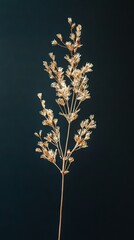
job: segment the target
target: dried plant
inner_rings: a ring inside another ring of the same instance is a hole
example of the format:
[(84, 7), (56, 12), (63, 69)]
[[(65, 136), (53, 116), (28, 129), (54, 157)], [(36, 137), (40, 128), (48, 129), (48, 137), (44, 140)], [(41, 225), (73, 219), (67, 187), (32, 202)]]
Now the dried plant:
[[(54, 164), (61, 174), (62, 178), (61, 191), (60, 210), (59, 225), (58, 236), (58, 240), (62, 239), (61, 238), (62, 210), (63, 205), (64, 179), (65, 175), (69, 173), (70, 166), (74, 160), (73, 155), (77, 150), (88, 147), (87, 142), (90, 138), (92, 131), (92, 129), (96, 128), (96, 123), (94, 120), (94, 115), (90, 115), (88, 119), (83, 120), (80, 124), (80, 128), (74, 136), (74, 146), (71, 148), (68, 147), (68, 143), (69, 139), (71, 123), (76, 120), (80, 111), (80, 106), (82, 102), (86, 100), (91, 98), (90, 94), (88, 90), (88, 80), (87, 73), (92, 71), (93, 63), (87, 63), (79, 69), (78, 67), (81, 56), (78, 50), (82, 46), (81, 41), (81, 34), (82, 26), (79, 24), (77, 25), (73, 23), (71, 18), (68, 18), (68, 22), (70, 26), (70, 30), (69, 41), (64, 42), (63, 37), (60, 33), (56, 34), (56, 38), (51, 42), (53, 46), (59, 46), (64, 48), (69, 52), (63, 58), (69, 63), (65, 72), (64, 72), (62, 67), (58, 67), (57, 62), (53, 53), (49, 53), (50, 63), (43, 61), (44, 69), (52, 80), (51, 87), (55, 88), (57, 98), (55, 100), (58, 105), (60, 110), (59, 114), (67, 120), (68, 126), (66, 140), (64, 148), (62, 147), (61, 142), (61, 130), (58, 124), (58, 119), (54, 117), (54, 114), (52, 110), (47, 108), (45, 100), (44, 101), (42, 97), (42, 93), (38, 93), (38, 97), (41, 103), (42, 109), (39, 113), (44, 117), (42, 122), (43, 126), (49, 126), (52, 130), (44, 137), (41, 130), (35, 134), (39, 139), (38, 144), (38, 148), (36, 148), (36, 152), (42, 153), (41, 154), (40, 158), (47, 159), (50, 163)], [(58, 164), (57, 158), (61, 159), (60, 160), (60, 164)], [(69, 84), (66, 82), (69, 81)]]

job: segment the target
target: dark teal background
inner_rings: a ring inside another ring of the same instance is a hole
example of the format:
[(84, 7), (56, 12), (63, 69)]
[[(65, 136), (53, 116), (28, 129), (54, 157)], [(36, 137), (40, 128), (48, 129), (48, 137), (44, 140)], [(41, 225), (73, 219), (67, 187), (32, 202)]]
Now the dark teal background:
[[(89, 147), (76, 153), (76, 160), (72, 165), (70, 173), (65, 180), (65, 196), (63, 216), (63, 234), (62, 240), (119, 240), (124, 239), (129, 240), (133, 239), (132, 235), (134, 218), (132, 212), (133, 202), (132, 198), (133, 180), (133, 169), (129, 163), (132, 159), (132, 144), (133, 140), (132, 129), (133, 101), (132, 97), (133, 89), (133, 63), (132, 52), (133, 48), (132, 1), (80, 0), (57, 1), (25, 0), (0, 0), (0, 240), (56, 240), (59, 214), (60, 184), (60, 176), (55, 168), (46, 161), (39, 160), (39, 156), (34, 150), (36, 146), (37, 140), (33, 133), (42, 127), (41, 123), (42, 119), (38, 113), (40, 109), (40, 104), (36, 96), (38, 92), (43, 92), (49, 108), (58, 113), (58, 109), (54, 101), (54, 90), (49, 87), (50, 81), (42, 65), (42, 60), (48, 60), (48, 52), (55, 51), (60, 65), (64, 65), (62, 58), (65, 53), (64, 49), (52, 48), (50, 41), (54, 39), (55, 34), (61, 32), (65, 37), (69, 32), (67, 17), (71, 17), (83, 26), (82, 38), (83, 48), (81, 48), (82, 62), (92, 62), (95, 70), (90, 75), (90, 90), (92, 99), (84, 103), (80, 117), (72, 129), (75, 133), (81, 119), (85, 118), (94, 113), (98, 128), (93, 132)], [(61, 124), (65, 135), (66, 126), (64, 120)]]

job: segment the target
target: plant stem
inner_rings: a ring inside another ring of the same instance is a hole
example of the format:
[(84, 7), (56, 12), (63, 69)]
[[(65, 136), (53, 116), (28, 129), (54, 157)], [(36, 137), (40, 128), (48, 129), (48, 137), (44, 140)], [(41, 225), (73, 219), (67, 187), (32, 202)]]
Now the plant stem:
[(62, 215), (63, 203), (64, 189), (64, 173), (62, 173), (62, 180), (61, 193), (60, 207), (60, 212), (59, 225), (58, 238), (58, 240), (62, 239), (61, 238), (61, 233), (62, 219)]
[[(64, 156), (65, 158), (67, 151), (68, 143), (70, 131), (70, 123), (68, 123), (68, 126), (67, 135), (65, 147)], [(64, 160), (63, 159), (63, 161), (64, 161)]]
[[(67, 150), (69, 138), (70, 130), (70, 123), (69, 121), (68, 126), (67, 135), (65, 148), (64, 155), (64, 159), (66, 155), (67, 154)], [(67, 160), (65, 163), (65, 160), (63, 160), (64, 166), (64, 170), (66, 170)]]
[(59, 240), (61, 239), (61, 233), (62, 217), (63, 202), (64, 188), (64, 177), (65, 173), (64, 175), (65, 167), (65, 159), (64, 159), (66, 155), (68, 143), (70, 130), (70, 123), (68, 123), (67, 137), (66, 140), (65, 149), (63, 158), (62, 171), (61, 170), (62, 178), (61, 193), (60, 207), (60, 211), (59, 224), (58, 239)]
[(61, 170), (55, 162), (54, 164), (61, 173)]
[(70, 110), (71, 113), (73, 109), (74, 96), (74, 91), (73, 93), (72, 100)]

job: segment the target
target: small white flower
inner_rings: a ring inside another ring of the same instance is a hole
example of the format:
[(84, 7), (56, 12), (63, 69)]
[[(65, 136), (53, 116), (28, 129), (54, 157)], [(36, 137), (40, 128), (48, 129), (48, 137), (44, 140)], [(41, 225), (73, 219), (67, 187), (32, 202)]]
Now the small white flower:
[(42, 152), (42, 151), (40, 148), (36, 148), (35, 151), (38, 152)]
[(43, 108), (45, 109), (45, 100), (42, 100), (41, 103)]
[(68, 23), (71, 24), (72, 24), (72, 18), (69, 17), (68, 19)]
[(82, 27), (79, 23), (77, 27), (76, 26), (77, 31), (81, 31), (82, 29)]
[(58, 37), (62, 42), (62, 35), (59, 33), (55, 35)]
[(70, 40), (69, 42), (68, 40), (65, 44), (68, 46), (72, 45), (71, 44)]
[(38, 93), (37, 95), (40, 100), (42, 99), (42, 93)]
[(51, 40), (51, 44), (54, 46), (58, 44), (56, 40), (54, 39), (52, 42)]
[(74, 33), (70, 33), (70, 39), (74, 41), (75, 37), (75, 34)]
[(49, 53), (50, 58), (54, 61), (55, 60), (55, 56), (52, 51), (51, 53)]

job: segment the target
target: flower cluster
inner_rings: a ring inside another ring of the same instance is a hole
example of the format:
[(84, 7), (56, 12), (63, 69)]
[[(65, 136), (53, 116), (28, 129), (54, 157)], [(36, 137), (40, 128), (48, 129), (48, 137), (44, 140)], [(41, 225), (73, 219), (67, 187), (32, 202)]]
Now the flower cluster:
[[(81, 148), (87, 147), (87, 142), (90, 138), (91, 133), (91, 129), (95, 128), (96, 124), (94, 120), (94, 115), (90, 115), (89, 119), (83, 120), (80, 125), (81, 128), (78, 130), (74, 137), (75, 142), (75, 146), (72, 150), (68, 149), (68, 145), (70, 130), (70, 124), (78, 118), (78, 114), (80, 110), (80, 106), (82, 102), (86, 100), (91, 98), (90, 93), (88, 89), (88, 80), (87, 73), (92, 72), (93, 63), (87, 63), (83, 66), (79, 68), (79, 64), (81, 59), (81, 55), (77, 50), (82, 47), (81, 40), (81, 34), (82, 26), (73, 22), (71, 18), (68, 18), (68, 22), (70, 27), (69, 40), (64, 42), (64, 38), (61, 33), (57, 33), (55, 39), (51, 42), (53, 46), (59, 46), (65, 48), (68, 52), (64, 57), (68, 64), (65, 72), (62, 67), (58, 66), (54, 53), (52, 52), (49, 53), (50, 63), (43, 61), (44, 70), (47, 72), (51, 80), (52, 80), (51, 87), (55, 89), (56, 93), (56, 102), (59, 106), (60, 110), (59, 114), (67, 120), (68, 124), (68, 128), (66, 142), (65, 147), (63, 151), (60, 141), (60, 129), (57, 125), (58, 119), (54, 117), (53, 111), (51, 109), (47, 109), (45, 105), (45, 100), (42, 99), (42, 93), (37, 94), (42, 106), (40, 113), (44, 118), (42, 124), (51, 127), (51, 132), (47, 134), (43, 139), (42, 135), (42, 131), (34, 134), (40, 138), (36, 151), (42, 153), (41, 157), (55, 164), (59, 170), (63, 173), (68, 173), (69, 165), (75, 160), (72, 156), (73, 152)], [(56, 162), (57, 154), (63, 160), (62, 169), (60, 169)], [(56, 150), (49, 148), (50, 142)]]
[[(89, 63), (86, 63), (85, 66), (80, 67), (82, 68), (77, 68), (80, 61), (81, 55), (76, 51), (83, 45), (79, 42), (81, 42), (81, 33), (82, 27), (80, 24), (76, 25), (77, 24), (73, 23), (71, 18), (68, 18), (68, 22), (70, 26), (70, 35), (69, 37), (70, 41), (68, 41), (64, 42), (63, 37), (60, 33), (56, 34), (57, 40), (55, 38), (52, 42), (52, 46), (60, 46), (65, 48), (69, 50), (69, 54), (66, 54), (64, 58), (65, 59), (67, 60), (68, 64), (67, 70), (64, 72), (62, 67), (58, 67), (57, 60), (56, 62), (55, 56), (52, 52), (48, 54), (51, 60), (49, 64), (45, 61), (43, 61), (44, 69), (44, 70), (48, 72), (50, 79), (56, 80), (55, 81), (51, 83), (51, 87), (55, 88), (57, 97), (56, 101), (59, 106), (61, 111), (60, 115), (64, 116), (69, 123), (73, 121), (77, 118), (80, 104), (85, 100), (91, 98), (90, 94), (88, 90), (88, 80), (89, 80), (86, 74), (87, 73), (92, 71), (93, 64)], [(70, 80), (70, 84), (68, 86), (65, 78), (66, 77)]]
[(75, 134), (74, 139), (76, 143), (75, 148), (76, 146), (76, 150), (81, 149), (79, 148), (84, 148), (88, 146), (87, 144), (87, 140), (91, 139), (90, 138), (90, 134), (91, 136), (92, 131), (89, 130), (96, 128), (96, 122), (94, 120), (94, 115), (90, 115), (89, 119), (84, 120), (80, 123), (80, 127), (82, 127), (76, 132), (79, 134)]
[[(83, 45), (80, 42), (80, 40), (82, 27), (79, 23), (76, 27), (76, 23), (73, 23), (71, 18), (68, 18), (68, 22), (70, 26), (70, 35), (69, 37), (70, 41), (66, 41), (66, 42), (63, 41), (63, 37), (62, 34), (59, 33), (57, 34), (56, 35), (58, 39), (58, 40), (55, 39), (51, 42), (53, 46), (59, 45), (59, 46), (67, 48), (71, 53), (76, 52), (78, 48), (79, 48)], [(75, 32), (72, 31), (75, 29)], [(59, 39), (60, 43), (58, 41)]]
[[(54, 117), (53, 111), (51, 109), (47, 109), (45, 105), (45, 100), (42, 99), (42, 93), (38, 93), (38, 97), (40, 100), (42, 106), (42, 110), (39, 113), (45, 118), (42, 122), (42, 125), (51, 127), (51, 132), (46, 134), (48, 135), (44, 137), (42, 137), (42, 130), (39, 131), (39, 133), (35, 133), (36, 136), (39, 137), (40, 140), (37, 145), (40, 146), (35, 150), (38, 152), (42, 152), (42, 155), (39, 157), (46, 159), (51, 162), (55, 164), (56, 164), (56, 160), (57, 152), (59, 153), (60, 158), (62, 158), (62, 154), (60, 140), (60, 128), (61, 127), (57, 126), (58, 119)], [(55, 152), (54, 150), (49, 148), (49, 144), (51, 143), (55, 148), (56, 146)]]

